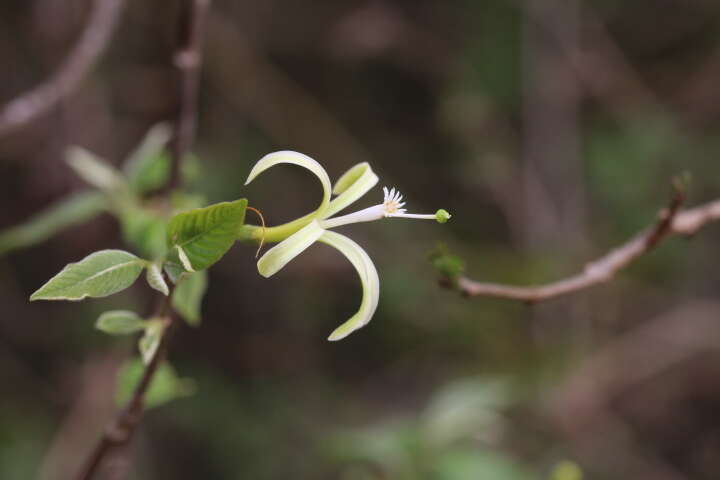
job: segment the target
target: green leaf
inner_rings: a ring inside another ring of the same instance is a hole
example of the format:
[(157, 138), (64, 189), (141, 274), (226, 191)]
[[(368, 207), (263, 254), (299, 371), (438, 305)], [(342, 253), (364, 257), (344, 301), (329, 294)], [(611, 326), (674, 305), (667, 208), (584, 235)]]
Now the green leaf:
[(122, 310), (116, 310), (103, 313), (98, 319), (95, 326), (98, 330), (111, 335), (125, 335), (134, 333), (142, 330), (146, 327), (146, 322), (134, 312)]
[(124, 171), (131, 189), (140, 194), (152, 191), (161, 187), (167, 182), (170, 172), (170, 159), (164, 148), (171, 136), (171, 128), (166, 124), (158, 124), (151, 128), (139, 146), (128, 158), (125, 164)]
[(172, 304), (177, 313), (191, 326), (198, 326), (201, 321), (201, 306), (203, 297), (207, 289), (207, 273), (203, 271), (192, 273), (184, 273), (179, 279), (172, 298)]
[(167, 284), (164, 279), (162, 271), (158, 263), (152, 263), (148, 265), (146, 274), (146, 278), (148, 283), (150, 287), (162, 293), (166, 296), (169, 295), (169, 289)]
[(28, 247), (44, 241), (60, 231), (71, 226), (82, 223), (91, 219), (107, 208), (107, 202), (104, 195), (98, 192), (84, 192), (67, 197), (56, 204), (30, 218), (26, 223), (9, 229), (0, 233), (0, 255), (16, 249)]
[(102, 159), (90, 152), (80, 147), (72, 146), (67, 151), (67, 162), (80, 177), (89, 184), (104, 191), (110, 191), (115, 190), (125, 185), (125, 179), (119, 171)]
[(197, 193), (190, 193), (178, 191), (171, 192), (170, 202), (174, 211), (181, 212), (197, 208), (200, 208), (208, 203), (204, 195)]
[(159, 152), (145, 158), (143, 164), (136, 167), (140, 170), (133, 172), (133, 177), (129, 178), (130, 187), (139, 194), (150, 192), (158, 189), (166, 183), (169, 177), (171, 163), (169, 154), (166, 152)]
[(138, 342), (138, 346), (142, 359), (145, 364), (149, 364), (156, 352), (159, 346), (167, 324), (165, 320), (166, 319), (156, 318), (147, 321), (145, 325), (145, 332)]
[(495, 480), (537, 480), (537, 476), (532, 472), (523, 466), (519, 460), (499, 452), (485, 451), (478, 449), (458, 449), (444, 452), (436, 458), (432, 466), (432, 479), (443, 480), (490, 479)]
[(186, 272), (182, 265), (169, 261), (164, 263), (164, 270), (170, 280), (173, 284), (177, 284), (182, 275)]
[(154, 258), (162, 257), (167, 252), (166, 239), (166, 220), (156, 213), (137, 205), (131, 204), (122, 206), (120, 213), (120, 221), (123, 237), (125, 241), (147, 257)]
[(30, 296), (30, 300), (81, 300), (87, 297), (104, 297), (118, 292), (128, 287), (137, 279), (144, 267), (146, 262), (132, 254), (121, 250), (104, 250), (91, 254), (78, 262), (69, 264), (60, 272), (38, 290)]
[(191, 152), (184, 155), (180, 167), (180, 171), (183, 182), (183, 184), (188, 184), (193, 182), (199, 178), (202, 173), (202, 164), (197, 156)]
[(459, 256), (451, 254), (446, 246), (440, 243), (434, 250), (429, 253), (428, 257), (434, 268), (453, 285), (456, 285), (458, 279), (464, 272), (465, 267), (464, 262)]
[[(193, 394), (196, 388), (192, 380), (178, 377), (172, 366), (167, 363), (163, 363), (158, 368), (144, 397), (144, 404), (146, 408), (156, 407), (175, 399)], [(120, 407), (127, 405), (144, 372), (144, 365), (139, 359), (135, 359), (123, 366), (118, 374), (118, 380), (116, 394), (116, 401)]]
[(178, 214), (171, 219), (167, 232), (168, 245), (181, 248), (193, 270), (204, 270), (219, 260), (232, 246), (244, 221), (247, 202), (246, 198), (231, 202), (225, 202), (202, 208)]

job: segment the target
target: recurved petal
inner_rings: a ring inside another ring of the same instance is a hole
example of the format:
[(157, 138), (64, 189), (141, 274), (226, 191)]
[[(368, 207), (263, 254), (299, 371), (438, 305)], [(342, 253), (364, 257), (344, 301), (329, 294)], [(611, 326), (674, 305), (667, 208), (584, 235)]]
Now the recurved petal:
[(348, 320), (332, 332), (327, 340), (333, 341), (340, 340), (368, 323), (377, 309), (379, 297), (379, 278), (374, 265), (365, 251), (354, 241), (340, 234), (330, 231), (326, 231), (319, 237), (320, 241), (337, 249), (344, 254), (356, 269), (361, 279), (363, 294), (360, 309)]
[(257, 267), (260, 274), (265, 277), (270, 277), (285, 266), (289, 262), (316, 241), (326, 231), (319, 226), (318, 222), (313, 220), (307, 225), (284, 240), (266, 252), (257, 263)]
[(260, 159), (254, 166), (249, 174), (245, 184), (246, 185), (253, 181), (259, 174), (276, 165), (284, 163), (297, 165), (305, 168), (309, 170), (317, 176), (321, 183), (323, 188), (323, 198), (321, 204), (315, 212), (317, 216), (323, 215), (330, 202), (331, 190), (331, 185), (329, 177), (324, 168), (316, 161), (307, 155), (293, 151), (277, 151), (269, 154)]
[(338, 179), (333, 188), (333, 193), (339, 196), (330, 202), (328, 209), (324, 213), (323, 218), (328, 218), (342, 210), (360, 198), (366, 193), (378, 182), (378, 178), (367, 162), (363, 162), (356, 165), (350, 169)]

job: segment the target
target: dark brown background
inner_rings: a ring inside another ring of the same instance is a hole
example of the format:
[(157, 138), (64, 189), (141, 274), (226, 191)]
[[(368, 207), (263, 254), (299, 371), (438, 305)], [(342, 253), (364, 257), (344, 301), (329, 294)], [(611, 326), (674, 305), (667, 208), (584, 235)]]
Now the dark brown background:
[[(324, 478), (361, 479), (544, 479), (563, 458), (578, 462), (589, 479), (715, 479), (720, 477), (720, 361), (719, 229), (711, 226), (691, 240), (671, 239), (605, 286), (535, 307), (494, 299), (466, 299), (438, 287), (427, 253), (441, 241), (463, 257), (473, 278), (524, 284), (561, 278), (650, 223), (669, 197), (671, 177), (686, 170), (693, 174), (689, 204), (720, 197), (720, 88), (720, 6), (712, 0), (563, 1), (214, 1), (210, 18), (201, 90), (197, 149), (204, 169), (195, 187), (213, 201), (247, 197), (274, 224), (307, 213), (320, 193), (311, 176), (290, 168), (270, 172), (249, 187), (242, 187), (250, 166), (266, 152), (290, 148), (314, 156), (334, 178), (359, 161), (370, 161), (384, 185), (399, 187), (414, 212), (447, 208), (454, 217), (447, 225), (387, 220), (343, 229), (368, 250), (381, 276), (381, 301), (371, 324), (339, 343), (326, 343), (326, 335), (358, 307), (359, 283), (349, 263), (332, 249), (315, 245), (270, 281), (256, 274), (253, 248), (238, 246), (212, 270), (202, 329), (183, 328), (173, 341), (171, 359), (180, 373), (197, 381), (197, 394), (149, 413), (134, 446), (134, 479)], [(119, 306), (145, 309), (150, 293), (141, 284), (126, 294), (80, 304), (28, 303), (27, 296), (65, 264), (98, 249), (122, 246), (114, 220), (106, 216), (0, 260), (0, 478), (68, 478), (112, 410), (112, 374), (133, 343), (101, 335), (91, 327), (99, 311)], [(79, 144), (118, 164), (151, 124), (171, 118), (178, 102), (170, 58), (174, 47), (177, 1), (129, 1), (111, 45), (97, 69), (53, 111), (0, 141), (0, 227), (14, 226), (68, 193), (86, 188), (62, 160), (67, 145)], [(87, 0), (9, 0), (0, 5), (0, 104), (43, 81), (61, 62), (83, 28), (92, 3)], [(359, 205), (377, 203), (381, 194), (377, 187)]]

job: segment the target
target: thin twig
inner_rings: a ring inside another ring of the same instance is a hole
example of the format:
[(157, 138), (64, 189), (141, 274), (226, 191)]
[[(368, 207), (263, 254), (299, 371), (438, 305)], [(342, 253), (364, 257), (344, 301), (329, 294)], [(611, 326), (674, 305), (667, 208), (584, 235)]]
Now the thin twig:
[(173, 59), (180, 76), (180, 99), (175, 128), (175, 135), (171, 144), (172, 155), (177, 159), (172, 165), (170, 180), (167, 186), (167, 190), (177, 189), (181, 183), (181, 174), (182, 160), (189, 152), (195, 138), (197, 119), (197, 105), (200, 68), (202, 61), (202, 50), (204, 37), (205, 21), (210, 4), (210, 0), (187, 0), (183, 2), (180, 21), (178, 46)]
[(463, 276), (457, 279), (456, 286), (465, 296), (483, 296), (503, 298), (535, 303), (577, 292), (608, 281), (613, 278), (618, 271), (624, 268), (659, 244), (662, 240), (672, 235), (689, 236), (694, 234), (706, 224), (720, 220), (720, 199), (689, 209), (679, 210), (685, 198), (681, 190), (677, 190), (667, 208), (662, 211), (655, 225), (637, 234), (626, 243), (612, 250), (600, 258), (586, 265), (582, 272), (562, 280), (538, 286), (513, 286), (501, 284), (478, 282)]
[[(174, 60), (180, 70), (180, 104), (175, 129), (175, 135), (171, 152), (173, 174), (166, 189), (166, 194), (180, 185), (180, 169), (182, 160), (189, 150), (194, 140), (198, 79), (199, 70), (202, 59), (202, 25), (210, 0), (185, 0), (181, 21), (180, 38)], [(175, 322), (175, 316), (172, 311), (171, 300), (174, 289), (172, 286), (169, 295), (160, 297), (154, 317), (164, 318), (167, 326), (157, 349), (146, 368), (128, 404), (114, 419), (92, 451), (85, 465), (77, 478), (81, 480), (91, 480), (103, 462), (110, 452), (129, 443), (141, 420), (144, 408), (144, 397), (159, 367), (166, 356), (169, 338)]]
[(168, 341), (174, 321), (174, 316), (171, 306), (171, 300), (174, 287), (172, 286), (168, 296), (163, 296), (153, 316), (155, 318), (162, 318), (166, 320), (167, 326), (155, 353), (146, 367), (140, 380), (133, 393), (128, 405), (122, 410), (105, 430), (99, 441), (95, 446), (78, 476), (78, 480), (89, 480), (93, 477), (101, 465), (104, 458), (115, 448), (129, 443), (142, 417), (144, 406), (144, 397), (154, 376), (166, 355)]
[(60, 100), (74, 91), (92, 68), (106, 48), (119, 19), (125, 0), (95, 0), (94, 7), (85, 30), (68, 56), (58, 69), (47, 81), (16, 98), (0, 108), (0, 136), (4, 136), (14, 130), (25, 125), (53, 108)]

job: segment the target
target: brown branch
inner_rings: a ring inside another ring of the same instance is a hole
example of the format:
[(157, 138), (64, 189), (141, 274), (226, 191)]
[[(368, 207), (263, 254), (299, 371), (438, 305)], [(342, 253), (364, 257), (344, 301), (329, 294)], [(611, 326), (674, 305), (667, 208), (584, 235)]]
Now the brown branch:
[(181, 183), (181, 169), (183, 157), (189, 152), (195, 138), (197, 119), (197, 105), (200, 68), (202, 61), (202, 51), (206, 18), (210, 4), (210, 0), (183, 0), (180, 22), (178, 48), (174, 56), (174, 63), (179, 71), (180, 79), (180, 99), (175, 128), (175, 135), (171, 144), (171, 149), (174, 159), (171, 170), (170, 180), (167, 186), (167, 190), (177, 189)]
[[(173, 144), (171, 149), (172, 165), (172, 176), (166, 188), (166, 193), (179, 186), (182, 159), (188, 152), (195, 138), (197, 91), (202, 54), (203, 23), (211, 0), (183, 0), (179, 43), (174, 60), (180, 71), (180, 100)], [(167, 354), (168, 343), (175, 317), (172, 311), (171, 300), (174, 289), (174, 285), (167, 296), (161, 296), (154, 317), (166, 319), (166, 327), (158, 348), (147, 366), (127, 406), (116, 416), (92, 451), (78, 476), (78, 480), (91, 480), (110, 452), (129, 444), (141, 420), (144, 409), (144, 397), (159, 367)]]
[(94, 7), (85, 30), (68, 56), (55, 73), (44, 83), (21, 95), (0, 108), (0, 136), (5, 135), (16, 129), (25, 125), (50, 110), (63, 98), (73, 92), (92, 68), (108, 45), (113, 32), (118, 22), (125, 0), (95, 0)]
[(167, 326), (155, 353), (145, 369), (139, 383), (136, 387), (127, 406), (122, 410), (105, 430), (102, 436), (92, 451), (78, 476), (78, 480), (90, 480), (96, 473), (105, 457), (115, 448), (128, 444), (141, 420), (144, 408), (144, 397), (154, 376), (166, 355), (168, 341), (174, 321), (174, 317), (171, 306), (171, 301), (174, 285), (167, 296), (163, 296), (153, 316), (155, 318), (163, 318), (167, 322)]
[(664, 239), (672, 235), (690, 236), (707, 224), (720, 219), (720, 199), (694, 208), (682, 210), (680, 208), (684, 200), (684, 194), (677, 189), (669, 206), (662, 211), (655, 225), (637, 234), (626, 243), (612, 250), (600, 258), (586, 265), (582, 272), (562, 280), (538, 286), (514, 286), (499, 284), (478, 282), (463, 276), (457, 279), (457, 287), (465, 296), (489, 296), (524, 301), (530, 303), (536, 303), (580, 291), (608, 281), (614, 277), (616, 273), (652, 249)]

